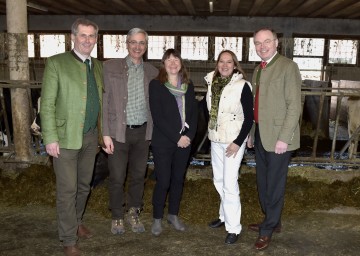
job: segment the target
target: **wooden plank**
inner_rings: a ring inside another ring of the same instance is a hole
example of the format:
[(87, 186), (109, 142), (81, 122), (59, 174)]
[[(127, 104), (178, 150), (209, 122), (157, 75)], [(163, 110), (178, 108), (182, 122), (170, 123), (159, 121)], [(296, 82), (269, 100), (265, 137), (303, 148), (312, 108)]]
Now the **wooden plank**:
[(260, 11), (261, 7), (265, 0), (255, 0), (255, 1), (250, 11), (249, 12), (249, 16), (256, 16), (256, 15), (259, 9)]
[(159, 15), (158, 11), (150, 4), (149, 4), (147, 0), (138, 0), (140, 6), (141, 4), (142, 8), (143, 9), (144, 9), (150, 14), (155, 15)]
[(187, 10), (190, 15), (194, 15), (195, 17), (196, 13), (196, 12), (192, 2), (192, 0), (182, 0), (184, 4), (185, 5)]
[(116, 4), (117, 5), (119, 6), (117, 6), (116, 7), (120, 6), (118, 7), (121, 7), (117, 9), (119, 9), (130, 13), (131, 14), (137, 14), (141, 13), (141, 11), (135, 10), (135, 9), (131, 7), (123, 1), (121, 0), (112, 0), (112, 2)]
[(237, 13), (240, 1), (241, 0), (231, 0), (229, 11), (229, 15), (236, 15)]
[(291, 0), (281, 0), (268, 12), (267, 16), (274, 16), (278, 13), (285, 9), (287, 7), (287, 9), (290, 9), (286, 6), (288, 6), (288, 4), (289, 4)]
[(335, 0), (331, 1), (327, 4), (317, 10), (313, 12), (308, 15), (310, 17), (326, 16), (330, 13), (335, 9), (336, 9), (339, 4), (343, 3), (343, 0)]
[(38, 4), (48, 8), (49, 12), (49, 13), (58, 14), (63, 14), (64, 12), (70, 14), (81, 14), (85, 12), (83, 11), (88, 11), (89, 7), (87, 5), (81, 6), (83, 5), (74, 4), (73, 1), (57, 1), (45, 0), (47, 1), (42, 0), (41, 1), (37, 1)]
[(329, 15), (328, 17), (332, 18), (339, 17), (337, 16), (345, 17), (355, 13), (359, 13), (360, 11), (360, 2), (358, 2), (351, 5), (347, 6), (344, 8), (336, 12)]
[(178, 15), (178, 13), (174, 7), (172, 6), (168, 0), (160, 0), (161, 3), (166, 7), (168, 12), (169, 12), (170, 15)]
[(313, 9), (313, 5), (316, 5), (316, 2), (318, 2), (318, 0), (308, 0), (306, 1), (291, 12), (290, 12), (289, 16), (299, 16), (306, 17), (309, 11)]

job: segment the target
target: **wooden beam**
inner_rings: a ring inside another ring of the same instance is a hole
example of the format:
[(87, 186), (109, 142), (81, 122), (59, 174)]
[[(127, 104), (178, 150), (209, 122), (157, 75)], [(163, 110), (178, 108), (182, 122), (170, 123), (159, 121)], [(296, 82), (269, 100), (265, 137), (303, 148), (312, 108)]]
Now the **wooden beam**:
[(359, 13), (360, 11), (360, 2), (358, 2), (353, 4), (349, 6), (348, 6), (343, 9), (329, 15), (330, 18), (334, 18), (339, 16), (339, 15), (343, 16), (341, 17), (348, 16), (355, 13)]
[[(64, 12), (64, 11), (69, 13), (76, 14), (80, 14), (80, 10), (79, 12), (76, 8), (69, 5), (65, 5), (59, 1), (56, 1), (50, 4), (49, 2), (45, 1), (37, 1), (37, 4), (45, 7), (49, 10), (47, 11), (50, 12), (57, 14), (60, 14)], [(30, 11), (33, 12), (33, 11), (34, 10)]]
[(168, 12), (169, 12), (170, 15), (178, 15), (178, 13), (175, 9), (170, 3), (168, 0), (160, 0), (161, 3), (166, 7)]
[(360, 12), (357, 12), (353, 14), (348, 16), (349, 19), (353, 19), (358, 18), (356, 19), (360, 18)]
[(295, 9), (294, 11), (290, 12), (289, 16), (303, 16), (303, 17), (307, 16), (308, 12), (307, 10), (311, 10), (312, 9), (311, 7), (316, 4), (317, 1), (318, 3), (318, 0), (308, 0), (306, 1)]
[(287, 6), (290, 2), (292, 0), (281, 0), (268, 12), (267, 16), (270, 16), (275, 15), (280, 12), (282, 12), (283, 9), (284, 11), (285, 6)]
[(190, 15), (194, 15), (195, 17), (196, 13), (192, 2), (192, 0), (182, 0), (184, 4), (185, 5), (187, 10)]
[(96, 9), (88, 5), (82, 5), (73, 0), (69, 1), (61, 1), (44, 0), (40, 1), (37, 1), (38, 4), (47, 7), (49, 11), (50, 12), (58, 14), (62, 14), (64, 11), (68, 13), (75, 14), (81, 14), (85, 12), (91, 13), (92, 14), (96, 14)]
[(86, 4), (85, 1), (71, 0), (64, 0), (60, 1), (46, 0), (46, 4), (51, 10), (50, 6), (54, 5), (54, 3), (58, 3), (61, 4), (62, 8), (67, 8), (67, 9), (69, 13), (83, 14), (91, 14), (98, 15), (103, 13), (116, 14), (116, 11), (111, 9), (109, 11), (107, 6), (103, 3), (99, 3), (99, 1), (92, 1), (86, 0)]
[(231, 0), (229, 12), (229, 15), (236, 15), (237, 13), (240, 1), (241, 0)]
[(329, 14), (332, 10), (336, 9), (336, 6), (344, 2), (342, 1), (344, 0), (334, 0), (329, 3), (321, 8), (320, 8), (314, 12), (310, 13), (309, 16), (310, 17), (327, 16), (328, 16), (328, 12)]
[(250, 11), (249, 12), (249, 16), (256, 16), (256, 15), (258, 11), (261, 7), (265, 0), (255, 0), (255, 1)]
[(132, 14), (139, 14), (139, 11), (136, 10), (129, 6), (128, 4), (124, 3), (124, 1), (120, 0), (113, 0), (111, 1), (120, 6), (120, 8), (118, 9), (122, 9), (126, 11), (131, 13)]
[(146, 9), (150, 14), (154, 15), (158, 15), (158, 13), (156, 9), (157, 8), (155, 8), (151, 5), (149, 4), (147, 0), (138, 0), (139, 4), (143, 7), (141, 8), (146, 8)]

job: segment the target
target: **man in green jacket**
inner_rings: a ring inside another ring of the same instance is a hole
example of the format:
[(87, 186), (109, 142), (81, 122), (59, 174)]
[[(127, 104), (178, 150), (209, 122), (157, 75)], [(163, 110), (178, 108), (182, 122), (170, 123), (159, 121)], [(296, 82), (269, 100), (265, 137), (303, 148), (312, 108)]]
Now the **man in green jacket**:
[(53, 164), (56, 177), (56, 196), (57, 214), (59, 238), (63, 244), (65, 255), (81, 255), (77, 245), (78, 237), (90, 238), (93, 234), (82, 224), (82, 220), (90, 190), (90, 184), (93, 172), (95, 158), (98, 148), (98, 135), (101, 131), (102, 96), (103, 86), (102, 63), (90, 56), (97, 41), (98, 27), (94, 22), (81, 18), (75, 21), (72, 26), (71, 39), (74, 44), (74, 48), (71, 52), (67, 52), (50, 57), (47, 61), (44, 72), (40, 112), (42, 123), (43, 138), (47, 153), (53, 157)]
[(262, 250), (267, 248), (270, 244), (272, 233), (281, 231), (281, 214), (284, 203), (285, 188), (288, 170), (288, 166), (293, 151), (299, 148), (300, 144), (300, 134), (299, 119), (301, 112), (301, 76), (297, 64), (291, 60), (281, 55), (277, 52), (278, 40), (276, 33), (272, 30), (268, 28), (263, 28), (254, 33), (254, 42), (257, 54), (261, 58), (262, 62), (255, 70), (253, 76), (253, 92), (255, 95), (254, 114), (255, 124), (255, 136), (250, 136), (248, 143), (249, 148), (253, 146), (253, 137), (255, 149), (257, 187), (261, 208), (265, 216), (261, 223), (249, 225), (249, 229), (255, 231), (260, 232), (254, 246), (256, 250)]

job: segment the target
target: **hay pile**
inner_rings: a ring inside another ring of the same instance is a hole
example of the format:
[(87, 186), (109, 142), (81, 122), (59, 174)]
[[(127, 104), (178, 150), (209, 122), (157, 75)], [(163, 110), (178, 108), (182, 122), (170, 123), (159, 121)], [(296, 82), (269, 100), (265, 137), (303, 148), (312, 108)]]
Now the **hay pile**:
[[(282, 216), (299, 215), (307, 211), (320, 210), (327, 210), (339, 206), (356, 207), (360, 208), (360, 178), (355, 178), (347, 182), (336, 181), (331, 184), (327, 184), (320, 182), (312, 182), (300, 177), (288, 177), (287, 188), (284, 211)], [(52, 168), (38, 165), (34, 165), (25, 170), (15, 179), (0, 176), (0, 203), (13, 206), (34, 205), (49, 205), (55, 207), (55, 176)], [(181, 205), (180, 216), (190, 223), (206, 224), (211, 220), (218, 217), (219, 198), (210, 179), (200, 179), (196, 180), (187, 180), (185, 184), (183, 198)], [(240, 187), (242, 207), (242, 223), (246, 224), (262, 220), (262, 214), (259, 206), (256, 187), (255, 173), (243, 173), (240, 178)], [(89, 200), (88, 209), (109, 218), (111, 217), (108, 207), (108, 200), (107, 179), (105, 182), (93, 189), (92, 193)], [(144, 212), (149, 213), (152, 211), (151, 200), (152, 193), (155, 181), (148, 178), (145, 185), (144, 202)]]

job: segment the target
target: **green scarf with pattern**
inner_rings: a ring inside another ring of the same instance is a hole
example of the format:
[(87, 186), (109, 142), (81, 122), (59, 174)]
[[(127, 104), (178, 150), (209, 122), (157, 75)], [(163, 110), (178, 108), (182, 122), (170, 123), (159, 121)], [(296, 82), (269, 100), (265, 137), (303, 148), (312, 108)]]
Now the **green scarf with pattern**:
[(164, 85), (166, 86), (170, 93), (174, 95), (178, 106), (179, 111), (182, 121), (182, 125), (184, 126), (186, 118), (185, 115), (185, 93), (186, 93), (188, 88), (188, 84), (184, 83), (180, 84), (179, 82), (178, 87), (174, 87), (171, 83), (167, 81)]
[(232, 75), (231, 76), (223, 78), (218, 76), (214, 77), (212, 82), (211, 89), (211, 106), (210, 113), (209, 128), (213, 130), (214, 129), (215, 129), (217, 125), (217, 121), (218, 111), (221, 94), (225, 86), (231, 81)]

